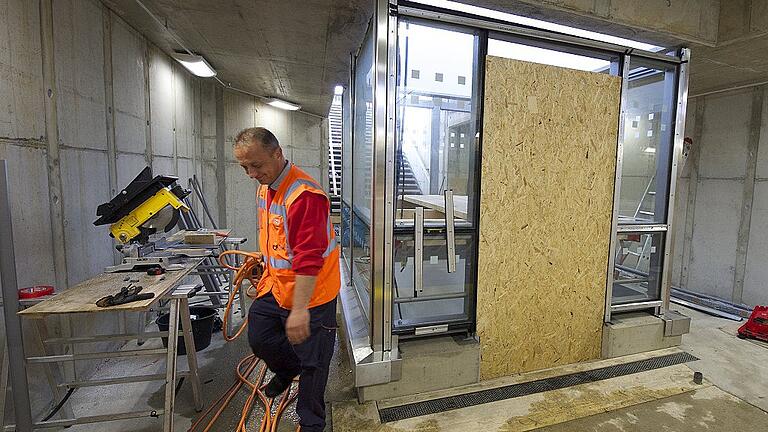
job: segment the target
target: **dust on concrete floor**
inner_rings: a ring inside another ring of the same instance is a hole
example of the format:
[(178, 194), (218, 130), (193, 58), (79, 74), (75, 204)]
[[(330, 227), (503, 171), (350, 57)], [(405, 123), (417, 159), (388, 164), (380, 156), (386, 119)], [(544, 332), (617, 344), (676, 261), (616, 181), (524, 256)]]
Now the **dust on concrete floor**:
[[(672, 306), (692, 318), (691, 333), (683, 337), (682, 349), (702, 359), (686, 366), (692, 376), (692, 371), (701, 371), (713, 386), (704, 388), (684, 389), (673, 394), (659, 394), (655, 400), (640, 401), (623, 407), (606, 408), (604, 413), (593, 413), (565, 420), (559, 423), (554, 422), (540, 430), (563, 431), (694, 431), (703, 430), (728, 432), (738, 430), (750, 430), (766, 424), (768, 407), (768, 352), (768, 344), (738, 339), (735, 332), (742, 323), (710, 316), (687, 308)], [(440, 417), (426, 417), (413, 420), (406, 429), (400, 429), (394, 424), (382, 426), (364, 422), (356, 422), (357, 426), (364, 424), (372, 430), (407, 430), (442, 431), (442, 420), (450, 417), (464, 424), (464, 430), (496, 430), (479, 426), (475, 429), (465, 427), (472, 424), (479, 425), (494, 416), (494, 408), (488, 405), (483, 409), (470, 410), (466, 409), (443, 413)], [(377, 419), (376, 404), (358, 405), (352, 400), (338, 406), (349, 408), (350, 420)], [(538, 428), (532, 418), (530, 426), (519, 430), (533, 430)], [(344, 429), (347, 425), (340, 421), (336, 430)], [(517, 428), (503, 428), (498, 430), (511, 431)], [(359, 427), (351, 430), (362, 431)]]
[[(119, 386), (89, 387), (80, 389), (73, 394), (71, 401), (76, 416), (96, 415), (138, 410), (153, 410), (162, 409), (164, 405), (164, 387), (162, 382), (124, 384)], [(235, 379), (234, 368), (240, 360), (251, 353), (245, 335), (232, 342), (225, 342), (220, 332), (214, 333), (211, 345), (198, 353), (198, 359), (204, 406), (204, 410), (231, 386)], [(331, 363), (326, 397), (328, 425), (326, 431), (332, 431), (330, 403), (355, 397), (350, 368), (346, 355), (338, 338)], [(111, 359), (101, 362), (89, 379), (124, 376), (128, 375), (165, 373), (165, 357)], [(107, 430), (114, 432), (155, 432), (162, 429), (162, 417), (154, 419), (147, 418), (96, 424), (74, 426), (68, 430), (75, 432), (93, 432)], [(186, 431), (199, 415), (194, 409), (191, 386), (186, 379), (177, 393), (174, 422), (176, 431)], [(240, 418), (240, 412), (247, 396), (246, 389), (241, 389), (228, 408), (220, 417), (211, 432), (228, 432), (234, 430)], [(297, 420), (294, 403), (284, 415), (279, 431), (295, 431)], [(248, 430), (257, 430), (263, 414), (262, 406), (256, 402), (248, 422)], [(178, 356), (178, 370), (187, 370), (186, 356)], [(156, 339), (147, 342), (142, 348), (151, 347), (161, 348), (161, 341)], [(123, 349), (136, 349), (135, 341), (126, 345)]]
[(706, 388), (613, 411), (538, 429), (543, 432), (570, 432), (574, 431), (591, 432), (660, 432), (725, 432), (759, 430), (768, 424), (768, 413), (712, 385)]

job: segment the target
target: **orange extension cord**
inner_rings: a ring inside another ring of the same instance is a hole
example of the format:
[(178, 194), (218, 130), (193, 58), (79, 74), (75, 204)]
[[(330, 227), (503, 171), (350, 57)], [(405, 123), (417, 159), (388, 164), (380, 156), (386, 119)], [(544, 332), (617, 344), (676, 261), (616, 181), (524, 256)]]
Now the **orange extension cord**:
[[(245, 384), (249, 389), (249, 395), (244, 404), (238, 425), (234, 432), (247, 432), (246, 423), (253, 406), (254, 401), (258, 399), (264, 407), (265, 413), (258, 432), (276, 432), (280, 420), (285, 410), (298, 396), (297, 391), (291, 392), (290, 388), (280, 396), (274, 414), (272, 412), (274, 399), (266, 397), (262, 390), (265, 386), (264, 381), (267, 370), (266, 364), (262, 364), (254, 382), (250, 380), (252, 373), (263, 362), (252, 354), (242, 359), (236, 367), (237, 378), (230, 388), (215, 401), (197, 420), (187, 431), (194, 432), (213, 411), (217, 408), (202, 432), (208, 432), (213, 426), (235, 396)], [(219, 262), (223, 267), (235, 271), (235, 275), (224, 315), (222, 332), (226, 341), (232, 341), (239, 337), (247, 327), (247, 317), (232, 337), (227, 333), (228, 321), (236, 294), (247, 295), (253, 298), (257, 297), (256, 288), (261, 268), (261, 254), (232, 250), (223, 252), (219, 257)], [(243, 265), (238, 267), (232, 266), (224, 259), (228, 255), (239, 255), (244, 257)], [(242, 293), (242, 284), (247, 278), (251, 284), (246, 293)]]

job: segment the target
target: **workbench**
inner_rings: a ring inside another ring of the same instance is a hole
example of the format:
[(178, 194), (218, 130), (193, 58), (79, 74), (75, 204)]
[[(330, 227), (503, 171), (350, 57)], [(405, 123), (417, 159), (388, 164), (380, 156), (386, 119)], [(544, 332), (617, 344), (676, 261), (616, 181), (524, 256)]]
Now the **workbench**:
[[(170, 306), (169, 329), (164, 332), (104, 335), (51, 339), (46, 342), (67, 345), (110, 341), (146, 339), (166, 337), (168, 342), (167, 348), (157, 349), (150, 348), (109, 352), (99, 352), (58, 355), (45, 355), (37, 357), (25, 357), (26, 364), (52, 364), (62, 362), (136, 356), (166, 356), (166, 374), (126, 376), (90, 381), (75, 381), (59, 384), (60, 387), (73, 388), (100, 385), (106, 385), (165, 380), (165, 399), (164, 410), (139, 411), (35, 422), (34, 428), (65, 426), (163, 415), (163, 431), (173, 432), (173, 414), (175, 398), (175, 381), (180, 376), (188, 376), (192, 386), (195, 406), (198, 411), (202, 409), (201, 389), (191, 324), (188, 299), (191, 287), (179, 288), (180, 282), (201, 264), (202, 259), (189, 259), (182, 263), (183, 269), (172, 271), (156, 276), (147, 275), (145, 271), (104, 273), (85, 281), (20, 312), (19, 316), (37, 321), (38, 325), (45, 326), (45, 317), (67, 314), (118, 312), (144, 313), (162, 300), (167, 300)], [(154, 298), (104, 308), (96, 306), (96, 301), (105, 296), (114, 294), (131, 281), (139, 279), (136, 285), (144, 286), (141, 293), (154, 293)], [(179, 335), (179, 320), (184, 340), (189, 371), (177, 372), (177, 342)]]

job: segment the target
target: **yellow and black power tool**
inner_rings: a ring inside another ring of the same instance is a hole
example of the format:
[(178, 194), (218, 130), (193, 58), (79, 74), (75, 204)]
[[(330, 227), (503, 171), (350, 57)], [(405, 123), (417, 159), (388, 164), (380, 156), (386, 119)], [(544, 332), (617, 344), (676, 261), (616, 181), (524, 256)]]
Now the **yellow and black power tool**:
[(189, 211), (188, 206), (182, 200), (191, 193), (175, 183), (179, 178), (168, 176), (153, 176), (150, 167), (146, 167), (131, 183), (109, 202), (99, 205), (96, 212), (99, 219), (94, 222), (96, 226), (110, 224), (110, 235), (122, 244), (135, 243), (145, 244), (148, 240), (149, 236), (158, 232), (167, 232), (174, 228), (179, 221), (179, 211)]

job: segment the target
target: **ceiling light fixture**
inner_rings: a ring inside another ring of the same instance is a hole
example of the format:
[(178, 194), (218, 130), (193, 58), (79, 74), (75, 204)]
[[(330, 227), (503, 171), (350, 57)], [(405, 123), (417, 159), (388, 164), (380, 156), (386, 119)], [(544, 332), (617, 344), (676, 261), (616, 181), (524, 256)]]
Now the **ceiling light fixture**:
[(334, 89), (334, 94), (337, 95), (342, 95), (344, 91), (344, 87), (341, 85), (336, 85)]
[(299, 110), (302, 106), (295, 104), (279, 99), (275, 98), (271, 98), (267, 100), (267, 104), (280, 109), (294, 111)]
[(653, 147), (649, 147), (651, 146), (647, 147), (644, 150), (645, 153), (654, 154), (656, 151), (657, 150)]
[(207, 78), (216, 76), (217, 72), (212, 67), (202, 56), (198, 55), (176, 52), (172, 54), (174, 58), (193, 74), (199, 77)]

